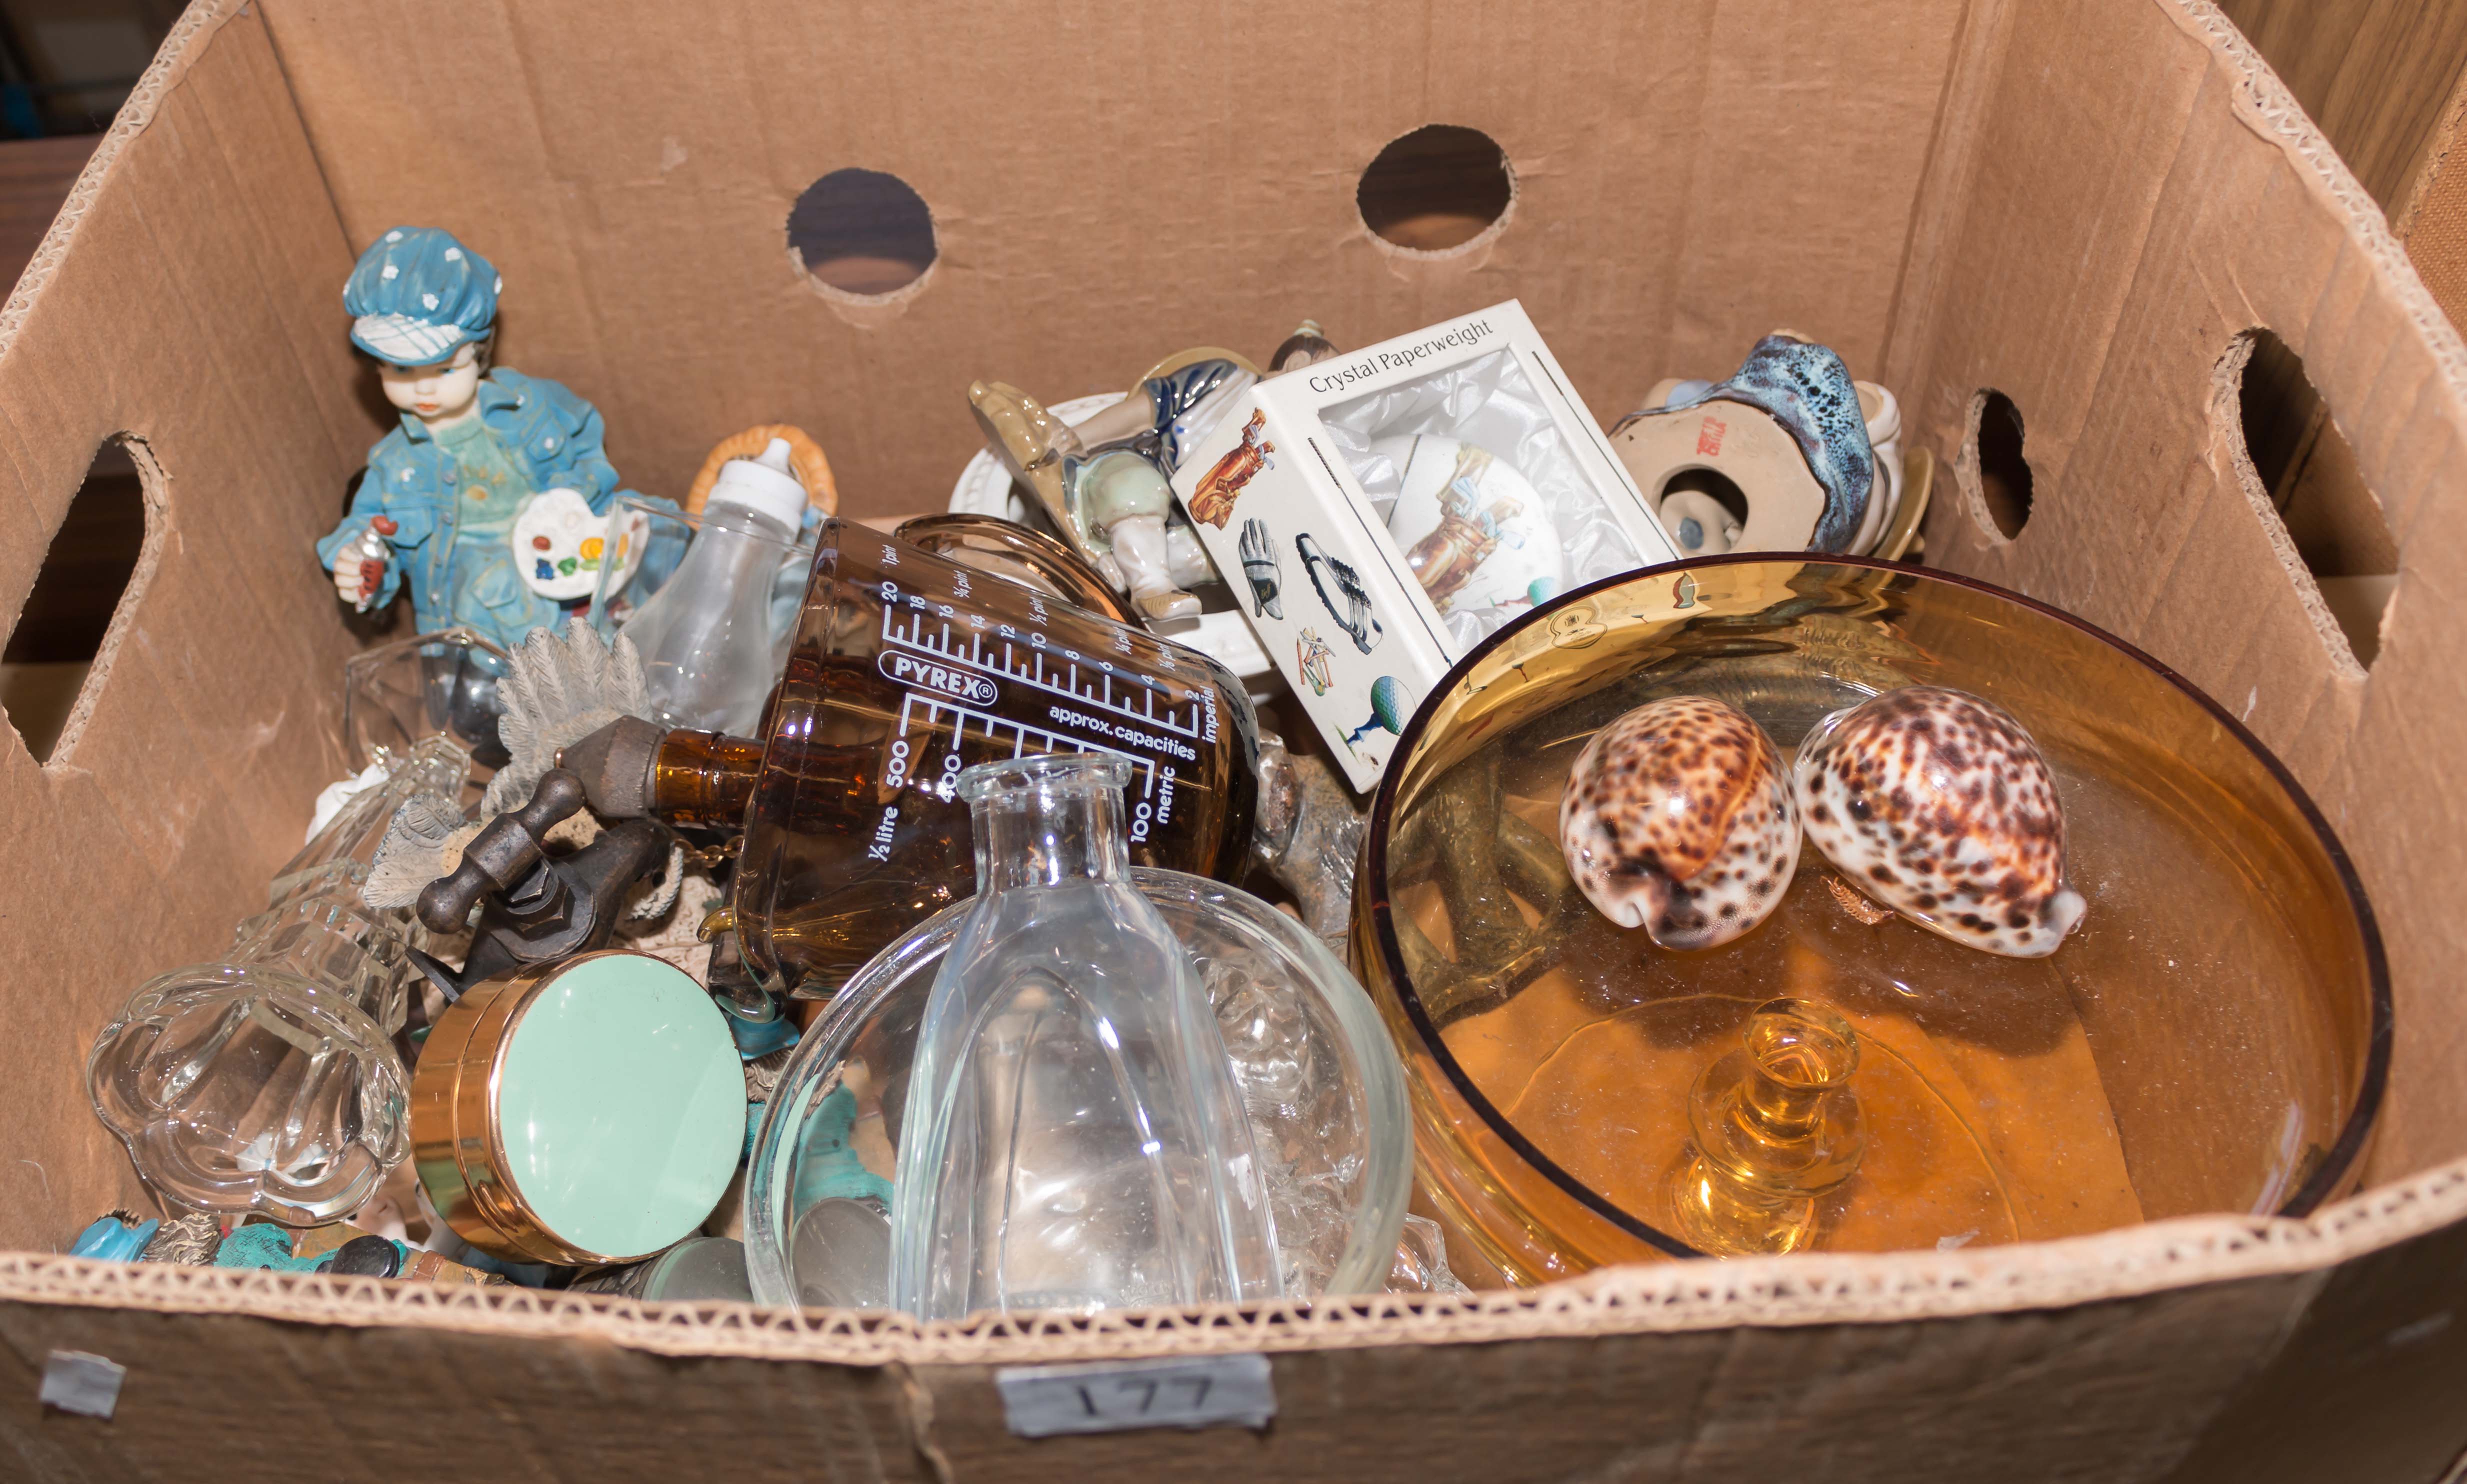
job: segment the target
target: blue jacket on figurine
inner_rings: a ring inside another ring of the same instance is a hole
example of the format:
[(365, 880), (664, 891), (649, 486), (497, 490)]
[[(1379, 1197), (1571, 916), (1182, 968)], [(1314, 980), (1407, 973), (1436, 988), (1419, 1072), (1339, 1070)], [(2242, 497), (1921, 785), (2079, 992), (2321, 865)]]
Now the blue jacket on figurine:
[[(321, 564), (330, 566), (339, 549), (362, 535), (374, 516), (387, 516), (398, 528), (385, 540), (394, 554), (373, 602), (378, 608), (393, 600), (408, 572), (418, 629), (424, 633), (453, 626), (451, 572), (459, 501), (457, 462), (418, 416), (405, 413), (398, 426), (372, 448), (367, 473), (343, 522), (316, 546)], [(584, 496), (594, 512), (604, 514), (617, 486), (617, 475), (604, 456), (601, 419), (595, 408), (558, 383), (507, 370), (491, 370), (477, 393), (484, 423), (522, 461), (535, 488), (570, 487)], [(522, 636), (484, 636), (506, 644)]]
[[(329, 573), (347, 545), (356, 548), (381, 516), (389, 522), (383, 575), (370, 591), (368, 562), (358, 563), (361, 607), (389, 604), (408, 578), (419, 631), (464, 626), (509, 649), (571, 607), (541, 596), (523, 582), (509, 526), (527, 499), (555, 487), (574, 489), (596, 514), (606, 514), (619, 479), (604, 455), (601, 418), (590, 403), (555, 382), (485, 366), (503, 281), (492, 265), (441, 228), (396, 227), (388, 231), (358, 259), (343, 295), (353, 343), (382, 364), (388, 400), (402, 411), (400, 425), (375, 443), (348, 516), (315, 550)], [(681, 543), (672, 535), (644, 552), (643, 575), (653, 582), (675, 563)], [(351, 557), (344, 557), (348, 573), (334, 574), (338, 593), (351, 602)], [(463, 399), (455, 407), (424, 399), (431, 395)], [(644, 503), (674, 511), (671, 501)]]

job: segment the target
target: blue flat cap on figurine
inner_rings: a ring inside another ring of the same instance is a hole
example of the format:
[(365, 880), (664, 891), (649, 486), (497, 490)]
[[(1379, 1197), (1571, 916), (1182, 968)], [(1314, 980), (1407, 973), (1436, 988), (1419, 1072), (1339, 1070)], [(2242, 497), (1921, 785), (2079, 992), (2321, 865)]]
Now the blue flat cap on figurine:
[(355, 345), (379, 360), (399, 367), (424, 367), (451, 357), (464, 343), (487, 337), (493, 326), (502, 279), (492, 265), (441, 229), (400, 227), (386, 232), (358, 260), (344, 292), (345, 308), (355, 318), (350, 336)]

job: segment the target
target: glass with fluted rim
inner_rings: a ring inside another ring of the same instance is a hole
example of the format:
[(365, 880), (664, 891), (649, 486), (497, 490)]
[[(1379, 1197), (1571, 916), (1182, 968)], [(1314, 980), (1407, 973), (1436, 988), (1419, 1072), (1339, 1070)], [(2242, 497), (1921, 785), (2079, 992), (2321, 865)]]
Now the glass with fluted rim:
[(358, 893), (396, 810), (419, 793), (457, 799), (468, 776), (470, 757), (452, 737), (438, 733), (411, 745), (382, 784), (351, 798), (276, 876), (267, 909), (242, 923), (223, 958), (172, 971), (145, 983), (98, 1037), (86, 1067), (89, 1093), (99, 1117), (121, 1138), (147, 1181), (179, 1206), (234, 1215), (256, 1213), (294, 1225), (334, 1221), (359, 1207), (408, 1152), (408, 1078), (392, 1038), (405, 1021), (417, 929), (406, 911), (370, 909)]

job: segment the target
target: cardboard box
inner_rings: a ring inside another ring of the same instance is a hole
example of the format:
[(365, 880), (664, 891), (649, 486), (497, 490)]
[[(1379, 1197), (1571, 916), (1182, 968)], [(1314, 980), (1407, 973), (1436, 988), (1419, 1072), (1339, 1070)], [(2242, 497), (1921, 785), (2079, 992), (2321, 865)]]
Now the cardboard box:
[[(1258, 382), (1180, 467), (1173, 485), (1211, 556), (1243, 602), (1243, 614), (1353, 786), (1367, 794), (1382, 776), (1400, 724), (1468, 646), (1536, 600), (1615, 573), (1675, 559), (1677, 553), (1520, 304), (1510, 301)], [(1452, 472), (1465, 481), (1486, 551), (1482, 568), (1460, 559), (1442, 575), (1426, 578), (1392, 528), (1388, 506), (1406, 511), (1414, 529), (1429, 531), (1437, 515), (1432, 491)], [(1590, 536), (1583, 570), (1562, 558), (1553, 515), (1566, 530)], [(1494, 561), (1509, 570), (1501, 592), (1483, 591), (1478, 574)], [(1398, 458), (1390, 448), (1420, 433), (1434, 439)], [(1365, 483), (1370, 470), (1385, 476), (1381, 501)], [(1255, 595), (1249, 573), (1256, 563), (1269, 595)], [(1460, 470), (1450, 455), (1467, 449), (1473, 462)]]
[[(134, 94), (0, 318), (0, 615), (15, 615), (99, 443), (125, 434), (148, 492), (146, 554), (52, 764), (0, 737), (0, 984), (9, 1026), (0, 1132), (0, 1475), (72, 1479), (1279, 1478), (2433, 1481), (2467, 1444), (2467, 1068), (2466, 956), (2467, 357), (2372, 204), (2246, 44), (2204, 0), (1730, 4), (1148, 7), (1084, 28), (1063, 9), (1016, 3), (937, 15), (849, 4), (200, 0)], [(1361, 344), (1515, 297), (1603, 421), (1666, 374), (1724, 368), (1777, 324), (1821, 338), (1901, 396), (1910, 438), (1951, 467), (1927, 528), (1931, 559), (2082, 613), (2188, 676), (2267, 740), (2339, 829), (2378, 909), (2397, 998), (2392, 1086), (2363, 1193), (2303, 1221), (2198, 1217), (2039, 1247), (1641, 1267), (1476, 1298), (948, 1324), (87, 1263), (56, 1255), (102, 1209), (144, 1199), (80, 1084), (93, 1034), (143, 978), (220, 948), (341, 766), (335, 667), (360, 641), (307, 556), (381, 424), (336, 304), (354, 249), (405, 220), (462, 233), (505, 271), (503, 359), (594, 397), (629, 485), (675, 494), (715, 438), (756, 420), (791, 419), (818, 436), (858, 516), (924, 507), (978, 444), (962, 389), (987, 372), (1059, 394), (1117, 390), (1178, 346), (1271, 346), (1304, 315)], [(2266, 327), (2299, 358), (2394, 537), (2398, 580), (2369, 671), (2346, 650), (2245, 450), (2239, 359)], [(1008, 1363), (1265, 1351), (1279, 1409), (1272, 1428), (1017, 1440), (991, 1374)], [(797, 193), (842, 166), (898, 174), (934, 209), (939, 260), (906, 290), (824, 295), (782, 247)], [(1486, 131), (1518, 172), (1505, 218), (1456, 249), (1378, 238), (1358, 215), (1359, 175), (1390, 141), (1434, 120)], [(128, 1368), (109, 1422), (37, 1407), (53, 1351), (103, 1355)], [(2022, 415), (2028, 520), (2008, 539), (1986, 502), (2013, 485), (1974, 437), (1994, 390)]]

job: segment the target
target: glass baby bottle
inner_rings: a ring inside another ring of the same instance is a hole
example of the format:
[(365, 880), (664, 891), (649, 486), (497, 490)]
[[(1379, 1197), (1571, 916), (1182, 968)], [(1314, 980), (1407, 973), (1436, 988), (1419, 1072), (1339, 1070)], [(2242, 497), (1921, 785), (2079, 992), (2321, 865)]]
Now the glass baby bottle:
[(656, 719), (668, 726), (743, 733), (753, 731), (778, 671), (770, 611), (781, 553), (796, 538), (808, 495), (790, 468), (788, 442), (775, 438), (758, 459), (727, 461), (701, 513), (700, 528), (676, 573), (626, 620), (622, 631), (641, 654), (646, 689)]
[(1280, 1296), (1274, 1230), (1251, 1129), (1209, 998), (1170, 928), (1130, 881), (1122, 795), (1132, 768), (1120, 758), (1069, 753), (977, 766), (962, 774), (957, 790), (972, 811), (979, 894), (933, 985), (918, 1034), (893, 1194), (892, 1305), (924, 1318), (958, 1318), (976, 1312), (1175, 1305)]

